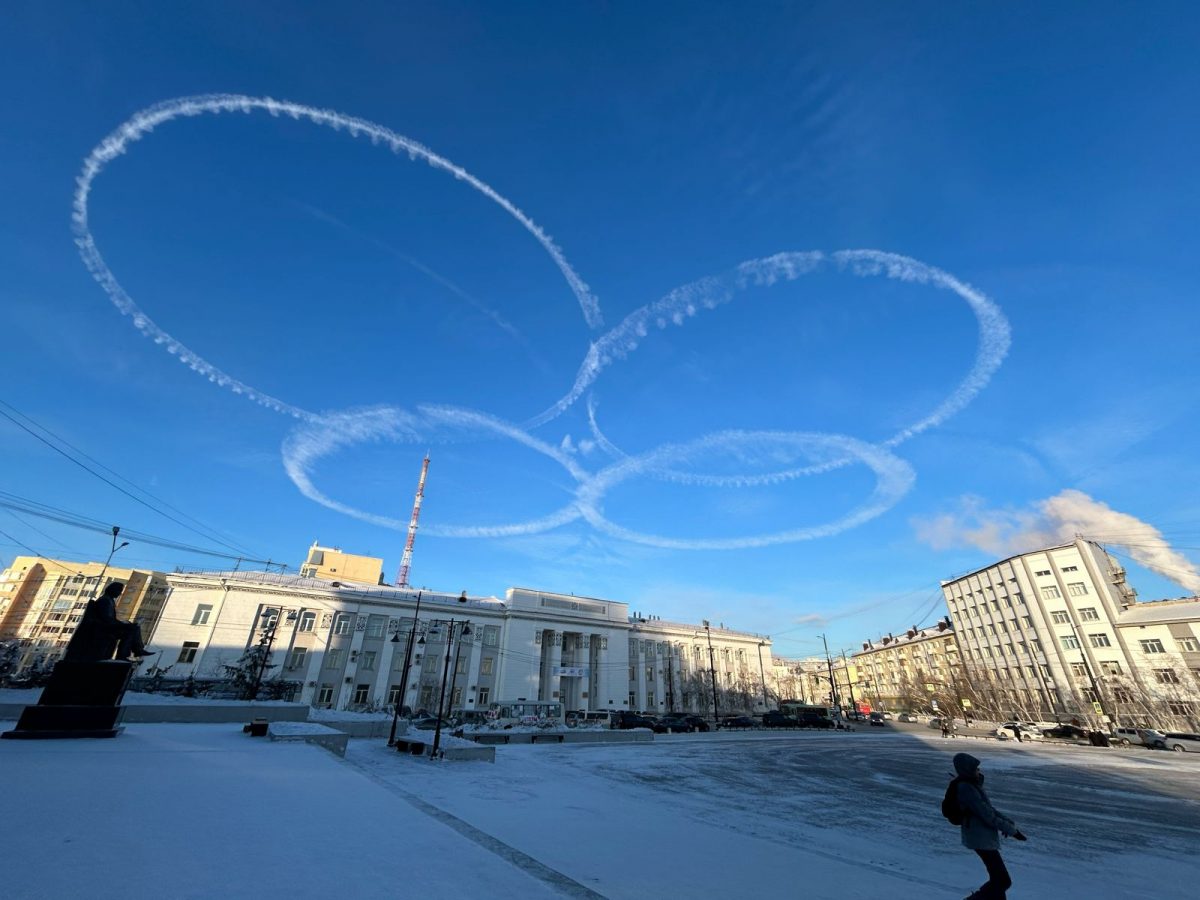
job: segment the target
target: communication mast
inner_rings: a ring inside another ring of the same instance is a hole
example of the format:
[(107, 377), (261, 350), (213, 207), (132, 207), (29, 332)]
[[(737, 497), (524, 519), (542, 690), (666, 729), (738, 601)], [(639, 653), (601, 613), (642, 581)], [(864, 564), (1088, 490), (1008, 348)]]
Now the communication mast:
[(423, 499), (424, 488), (430, 461), (428, 451), (424, 458), (418, 485), (415, 496), (411, 519), (408, 529), (407, 538), (396, 582), (397, 587), (409, 587), (408, 576), (411, 564), (420, 511)]

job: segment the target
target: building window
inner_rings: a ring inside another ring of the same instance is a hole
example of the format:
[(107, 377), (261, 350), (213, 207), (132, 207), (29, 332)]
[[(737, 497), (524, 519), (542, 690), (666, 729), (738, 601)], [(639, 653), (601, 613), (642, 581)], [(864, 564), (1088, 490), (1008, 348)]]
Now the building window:
[(1075, 597), (1088, 595), (1087, 589), (1084, 583), (1080, 582), (1067, 584), (1069, 595)]
[(1080, 617), (1084, 621), (1096, 621), (1100, 618), (1097, 612), (1096, 608), (1091, 607), (1079, 608)]
[(629, 681), (632, 682), (636, 681), (637, 676), (636, 673), (636, 666), (629, 666)]
[(307, 652), (307, 648), (293, 648), (289, 654), (287, 662), (287, 668), (292, 669), (297, 669), (302, 667), (306, 661)]
[(368, 638), (380, 638), (384, 636), (387, 622), (387, 617), (379, 615), (371, 615), (368, 619), (365, 636)]
[(179, 663), (190, 663), (194, 662), (197, 652), (199, 646), (199, 642), (191, 641), (185, 641), (183, 645), (177, 661)]
[(1078, 649), (1080, 645), (1078, 638), (1073, 635), (1060, 638), (1063, 649)]
[(1119, 662), (1113, 661), (1102, 661), (1100, 664), (1102, 669), (1105, 674), (1118, 676), (1122, 674), (1122, 670)]
[(1166, 668), (1168, 669), (1154, 669), (1155, 680), (1161, 684), (1179, 684), (1180, 682), (1178, 675), (1174, 669)]
[(1168, 701), (1167, 705), (1170, 712), (1174, 715), (1183, 717), (1187, 717), (1191, 715), (1193, 710), (1194, 704), (1183, 701)]
[(204, 604), (199, 604), (196, 609), (192, 621), (191, 625), (204, 625), (208, 623), (210, 615), (213, 609), (212, 605)]
[(1051, 614), (1052, 621), (1057, 624), (1066, 624), (1070, 621), (1068, 613), (1064, 611), (1056, 611)]
[(1041, 595), (1044, 600), (1056, 599), (1061, 598), (1061, 594), (1057, 586), (1048, 586), (1041, 588)]
[(653, 691), (647, 691), (647, 709), (653, 709), (655, 705), (655, 695)]
[(299, 632), (310, 632), (314, 631), (316, 619), (315, 612), (309, 611), (305, 611), (300, 614), (297, 627)]
[(1158, 639), (1149, 639), (1139, 641), (1143, 653), (1148, 654), (1160, 654), (1165, 652), (1162, 641)]
[(344, 651), (341, 649), (332, 649), (327, 652), (325, 662), (325, 667), (333, 669), (339, 668), (343, 665)]
[(628, 705), (631, 710), (636, 709), (636, 695), (634, 691), (630, 691), (628, 695)]
[(377, 655), (377, 651), (364, 651), (360, 656), (359, 667), (361, 670), (368, 671), (374, 670), (376, 666)]
[(468, 659), (460, 656), (458, 656), (456, 660), (455, 675), (461, 675), (466, 673), (468, 663)]
[(388, 705), (393, 706), (398, 705), (400, 698), (400, 686), (397, 684), (393, 684), (388, 688), (387, 703)]
[(370, 684), (358, 684), (355, 687), (352, 703), (356, 704), (367, 704), (369, 697)]
[(322, 684), (318, 692), (316, 703), (321, 706), (330, 706), (333, 701), (333, 686), (328, 684)]
[(497, 646), (499, 639), (499, 626), (488, 625), (484, 627), (483, 636), (483, 642), (484, 646)]
[(351, 617), (346, 614), (338, 614), (335, 619), (334, 628), (334, 633), (338, 635), (346, 635), (350, 633), (351, 629)]
[(1035, 571), (1035, 575), (1040, 577), (1043, 576), (1049, 576), (1052, 572), (1049, 570), (1043, 570), (1039, 571)]
[(1082, 688), (1081, 691), (1085, 700), (1090, 703), (1099, 703), (1099, 696), (1095, 691), (1089, 687), (1087, 688)]
[(647, 683), (652, 683), (655, 678), (655, 671), (653, 666), (646, 666), (646, 679)]
[(1094, 648), (1101, 648), (1110, 647), (1111, 645), (1110, 639), (1106, 633), (1093, 633), (1089, 634), (1090, 645)]
[(494, 667), (494, 657), (485, 657), (481, 659), (480, 668), (480, 675), (492, 675)]
[(1119, 703), (1133, 703), (1133, 695), (1128, 689), (1117, 687), (1112, 690), (1113, 698)]
[(1200, 642), (1196, 638), (1187, 637), (1183, 638), (1178, 638), (1177, 641), (1180, 650), (1184, 652), (1200, 652)]
[(1083, 677), (1087, 675), (1086, 666), (1082, 663), (1071, 663), (1072, 674), (1077, 677)]
[(451, 709), (459, 708), (462, 704), (462, 687), (458, 687), (453, 690), (451, 697)]
[(1073, 565), (1069, 566), (1062, 567), (1062, 570), (1064, 573), (1069, 572), (1073, 572), (1078, 571), (1078, 567)]
[(480, 708), (486, 707), (490, 699), (490, 687), (479, 687), (477, 694), (477, 707)]

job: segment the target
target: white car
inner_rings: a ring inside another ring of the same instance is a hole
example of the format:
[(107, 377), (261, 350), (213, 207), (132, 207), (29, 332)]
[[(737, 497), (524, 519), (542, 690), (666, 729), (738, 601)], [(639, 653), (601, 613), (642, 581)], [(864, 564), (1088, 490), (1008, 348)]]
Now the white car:
[(1020, 723), (1012, 722), (1007, 722), (996, 728), (993, 733), (998, 738), (1002, 740), (1013, 739), (1017, 737), (1017, 730), (1019, 726), (1021, 739), (1043, 740), (1043, 735), (1037, 724), (1024, 722)]
[(1164, 738), (1164, 748), (1176, 752), (1200, 752), (1200, 734), (1192, 733), (1168, 732)]

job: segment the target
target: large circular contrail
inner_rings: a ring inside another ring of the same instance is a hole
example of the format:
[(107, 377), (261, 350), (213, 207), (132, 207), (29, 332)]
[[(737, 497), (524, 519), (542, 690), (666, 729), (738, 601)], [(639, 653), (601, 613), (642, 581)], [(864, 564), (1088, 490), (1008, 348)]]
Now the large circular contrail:
[[(285, 115), (368, 139), (454, 176), (499, 205), (540, 243), (564, 276), (591, 328), (601, 326), (600, 304), (551, 238), (525, 213), (480, 179), (424, 146), (384, 126), (341, 113), (270, 98), (215, 94), (169, 100), (138, 112), (101, 141), (85, 159), (74, 196), (73, 227), (82, 261), (119, 311), (130, 317), (138, 330), (209, 381), (302, 422), (286, 439), (282, 448), (285, 471), (304, 495), (331, 509), (386, 528), (406, 530), (408, 522), (364, 511), (331, 498), (314, 484), (315, 465), (336, 452), (365, 442), (451, 440), (467, 437), (510, 440), (560, 464), (574, 482), (574, 496), (559, 509), (537, 518), (497, 525), (427, 523), (424, 533), (449, 537), (497, 538), (539, 533), (582, 519), (603, 533), (619, 539), (668, 549), (738, 549), (820, 538), (847, 530), (887, 511), (907, 493), (916, 478), (910, 466), (891, 452), (895, 447), (961, 411), (982, 389), (1005, 358), (1011, 340), (1008, 323), (999, 308), (984, 294), (943, 271), (908, 257), (877, 250), (787, 252), (745, 262), (723, 275), (696, 280), (635, 311), (590, 344), (570, 388), (554, 405), (519, 426), (483, 412), (450, 406), (417, 405), (412, 411), (386, 404), (323, 414), (306, 410), (244, 383), (212, 364), (156, 324), (128, 294), (106, 264), (90, 229), (88, 204), (94, 181), (110, 162), (159, 126), (181, 117), (238, 112)], [(977, 319), (979, 342), (972, 369), (932, 411), (876, 445), (843, 435), (790, 431), (721, 431), (631, 455), (616, 447), (602, 433), (591, 401), (587, 413), (596, 443), (616, 460), (598, 471), (588, 471), (570, 453), (530, 433), (561, 415), (589, 390), (609, 366), (629, 356), (650, 335), (734, 300), (748, 288), (792, 281), (830, 265), (858, 276), (878, 276), (927, 285), (951, 292), (966, 302)], [(827, 523), (741, 537), (680, 538), (636, 532), (616, 524), (600, 510), (608, 489), (637, 476), (665, 478), (685, 484), (724, 487), (762, 486), (829, 471), (856, 462), (864, 464), (876, 474), (876, 487), (865, 503)], [(706, 474), (698, 469), (706, 456), (747, 451), (747, 447), (773, 457), (808, 458), (805, 464), (769, 473)]]

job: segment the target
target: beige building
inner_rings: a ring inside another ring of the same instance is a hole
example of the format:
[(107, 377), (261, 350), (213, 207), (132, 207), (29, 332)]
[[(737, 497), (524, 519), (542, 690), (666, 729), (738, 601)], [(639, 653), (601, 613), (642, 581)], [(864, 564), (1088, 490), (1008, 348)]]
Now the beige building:
[(383, 571), (383, 560), (379, 558), (345, 553), (339, 548), (324, 548), (314, 541), (300, 570), (301, 577), (315, 578), (331, 581), (337, 580), (378, 585), (384, 584)]
[(1100, 674), (1101, 690), (1109, 694), (1123, 721), (1132, 724), (1157, 724), (1169, 730), (1200, 731), (1200, 598), (1191, 598), (1138, 603), (1122, 612), (1117, 624), (1122, 646), (1128, 650), (1129, 672), (1105, 671)]
[(89, 598), (99, 595), (106, 585), (115, 581), (125, 582), (126, 587), (117, 604), (117, 617), (138, 622), (147, 638), (157, 626), (167, 594), (167, 583), (162, 572), (109, 566), (94, 562), (82, 563), (31, 556), (19, 556), (0, 575), (0, 639), (17, 639), (29, 646), (29, 653), (49, 657), (58, 656), (69, 641)]
[(928, 628), (920, 629), (914, 627), (898, 637), (890, 634), (876, 641), (864, 642), (862, 650), (854, 654), (846, 682), (856, 685), (856, 698), (869, 704), (872, 709), (929, 713), (938, 710), (962, 715), (962, 693), (963, 678), (958, 646), (951, 621), (947, 618)]

